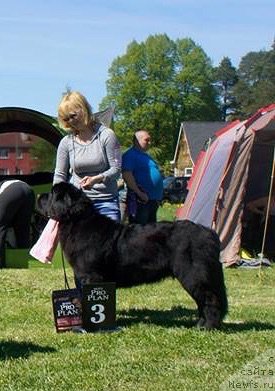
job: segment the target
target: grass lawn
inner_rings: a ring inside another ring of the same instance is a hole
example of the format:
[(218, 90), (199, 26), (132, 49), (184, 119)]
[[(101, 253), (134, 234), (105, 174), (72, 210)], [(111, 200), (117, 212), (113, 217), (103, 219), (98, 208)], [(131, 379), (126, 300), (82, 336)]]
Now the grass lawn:
[(171, 204), (167, 202), (166, 202), (161, 206), (159, 207), (158, 212), (158, 220), (163, 220), (172, 221), (174, 220), (176, 211), (182, 204)]
[[(262, 354), (266, 354), (274, 368), (273, 381), (275, 387), (275, 267), (258, 270), (226, 269), (225, 274), (230, 310), (222, 329), (218, 331), (200, 331), (195, 328), (196, 310), (194, 302), (183, 290), (176, 280), (169, 279), (155, 284), (117, 290), (117, 325), (121, 327), (120, 331), (112, 333), (100, 333), (78, 334), (70, 332), (56, 334), (53, 320), (51, 300), (51, 291), (64, 288), (62, 269), (35, 268), (31, 269), (0, 269), (0, 289), (1, 301), (0, 324), (0, 390), (59, 391), (129, 391), (220, 390), (219, 385), (250, 361), (258, 357)], [(237, 383), (230, 383), (229, 389), (241, 389)], [(72, 271), (67, 269), (70, 282), (73, 287)], [(269, 381), (273, 377), (269, 371)]]

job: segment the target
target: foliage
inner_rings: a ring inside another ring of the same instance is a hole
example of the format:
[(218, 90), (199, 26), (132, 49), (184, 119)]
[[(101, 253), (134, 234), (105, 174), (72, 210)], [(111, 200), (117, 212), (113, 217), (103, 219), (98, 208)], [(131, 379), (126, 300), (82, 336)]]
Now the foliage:
[(272, 49), (268, 51), (250, 52), (243, 57), (238, 68), (238, 73), (239, 81), (235, 86), (234, 91), (239, 107), (239, 116), (243, 118), (250, 116), (261, 107), (268, 105), (275, 102), (275, 45)]
[(134, 41), (128, 45), (126, 54), (118, 57), (113, 61), (109, 71), (109, 77), (107, 81), (107, 94), (102, 103), (102, 108), (114, 101), (116, 106), (115, 130), (123, 146), (130, 146), (133, 132), (139, 128), (146, 128), (151, 132), (155, 149), (151, 150), (152, 155), (162, 164), (173, 156), (180, 124), (183, 120), (213, 120), (220, 119), (220, 114), (216, 92), (212, 85), (212, 67), (209, 59), (201, 48), (190, 39), (178, 39), (174, 41), (164, 34), (147, 37), (145, 42), (138, 43)]
[(37, 163), (36, 170), (39, 171), (50, 171), (50, 172), (54, 170), (56, 154), (56, 147), (51, 144), (45, 140), (43, 139), (39, 139), (36, 143), (32, 145), (30, 152), (32, 157), (37, 159)]
[[(203, 390), (207, 391), (219, 390), (219, 385), (251, 360), (270, 349), (275, 349), (274, 335), (275, 269), (271, 267), (261, 271), (253, 270), (230, 269), (224, 270), (229, 299), (230, 312), (221, 331), (209, 332), (199, 331), (194, 326), (196, 319), (195, 304), (182, 289), (176, 280), (168, 279), (159, 283), (131, 288), (117, 290), (117, 325), (121, 328), (115, 333), (103, 333), (77, 334), (68, 332), (56, 334), (54, 328), (51, 299), (51, 291), (63, 288), (63, 271), (46, 267), (29, 269), (1, 269), (0, 293), (1, 297), (0, 329), (1, 333), (0, 348), (0, 391), (46, 391), (50, 390), (63, 391), (72, 390), (95, 391), (146, 391)], [(71, 286), (73, 279), (71, 270), (67, 269), (68, 276)]]
[(219, 66), (214, 69), (214, 74), (215, 84), (219, 95), (221, 100), (222, 120), (226, 121), (229, 114), (234, 114), (236, 107), (236, 101), (233, 92), (232, 87), (237, 83), (238, 79), (237, 72), (236, 68), (232, 65), (231, 61), (228, 57), (224, 57), (220, 63)]

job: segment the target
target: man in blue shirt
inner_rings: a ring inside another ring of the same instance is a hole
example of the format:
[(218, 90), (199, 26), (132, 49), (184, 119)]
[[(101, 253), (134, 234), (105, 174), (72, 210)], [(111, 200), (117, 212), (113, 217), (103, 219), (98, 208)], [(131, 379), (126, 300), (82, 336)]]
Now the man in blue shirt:
[[(130, 223), (135, 222), (143, 225), (152, 222), (156, 222), (159, 203), (162, 199), (163, 193), (163, 179), (161, 173), (157, 164), (147, 152), (150, 146), (151, 140), (150, 134), (147, 130), (141, 129), (135, 133), (133, 141), (133, 146), (122, 155), (122, 172), (123, 178), (127, 185), (128, 191), (128, 217)], [(133, 200), (136, 200), (135, 205), (133, 205)]]

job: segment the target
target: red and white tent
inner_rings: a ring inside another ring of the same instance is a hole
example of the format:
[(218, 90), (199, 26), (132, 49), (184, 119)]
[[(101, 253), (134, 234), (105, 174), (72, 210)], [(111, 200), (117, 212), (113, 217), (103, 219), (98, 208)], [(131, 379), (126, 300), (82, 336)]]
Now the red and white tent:
[(275, 103), (259, 110), (251, 117), (244, 121), (236, 121), (218, 131), (206, 144), (205, 148), (199, 154), (192, 177), (189, 184), (189, 192), (185, 203), (177, 212), (177, 219), (188, 219), (212, 228), (219, 234), (222, 243), (221, 260), (225, 266), (231, 266), (239, 261), (243, 226), (243, 216), (246, 203), (257, 198), (269, 195), (273, 180), (275, 139)]

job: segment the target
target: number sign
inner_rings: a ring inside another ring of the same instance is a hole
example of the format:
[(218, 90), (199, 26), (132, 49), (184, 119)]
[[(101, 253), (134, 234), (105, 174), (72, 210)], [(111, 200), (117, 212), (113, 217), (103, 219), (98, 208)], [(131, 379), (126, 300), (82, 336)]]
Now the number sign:
[(109, 330), (113, 329), (117, 326), (115, 325), (116, 319), (116, 284), (113, 282), (106, 282), (102, 283), (96, 283), (83, 286), (82, 308), (83, 328), (88, 331)]

